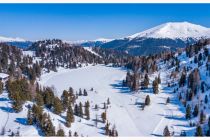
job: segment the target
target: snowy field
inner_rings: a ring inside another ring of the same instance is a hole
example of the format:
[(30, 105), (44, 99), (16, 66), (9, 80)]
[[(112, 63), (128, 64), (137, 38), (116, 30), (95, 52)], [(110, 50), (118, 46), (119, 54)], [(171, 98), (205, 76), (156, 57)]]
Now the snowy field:
[[(126, 77), (126, 71), (121, 68), (116, 68), (99, 65), (95, 66), (89, 66), (82, 68), (70, 70), (63, 69), (63, 70), (60, 69), (58, 73), (53, 72), (43, 75), (40, 82), (42, 85), (55, 87), (57, 96), (61, 96), (63, 90), (67, 89), (71, 86), (76, 91), (78, 91), (80, 87), (83, 91), (84, 88), (88, 90), (88, 97), (80, 96), (78, 101), (84, 102), (89, 100), (93, 109), (96, 103), (102, 108), (103, 106), (103, 102), (106, 102), (107, 98), (110, 98), (111, 104), (107, 111), (108, 119), (111, 124), (115, 124), (120, 137), (121, 136), (160, 136), (163, 134), (163, 130), (166, 125), (168, 125), (170, 130), (174, 132), (175, 135), (180, 135), (180, 130), (187, 130), (187, 123), (185, 120), (185, 114), (184, 109), (172, 93), (172, 88), (167, 88), (167, 84), (165, 82), (167, 77), (167, 73), (163, 70), (161, 74), (162, 83), (160, 87), (160, 94), (156, 95), (153, 94), (151, 87), (147, 90), (143, 92), (139, 93), (131, 93), (127, 88), (123, 88), (121, 85), (122, 80)], [(85, 136), (103, 136), (105, 131), (101, 128), (105, 125), (100, 122), (96, 128), (94, 124), (94, 121), (96, 114), (100, 116), (101, 112), (103, 112), (103, 109), (96, 110), (92, 109), (90, 112), (91, 117), (90, 121), (83, 120), (77, 119), (73, 125), (70, 131), (76, 131)], [(145, 103), (144, 102), (146, 95), (150, 95), (151, 101), (151, 106), (146, 106), (143, 111), (140, 107), (141, 103)], [(167, 97), (171, 97), (171, 104), (165, 105)], [(151, 82), (158, 73), (154, 73), (150, 78)], [(89, 91), (93, 87), (94, 91)]]

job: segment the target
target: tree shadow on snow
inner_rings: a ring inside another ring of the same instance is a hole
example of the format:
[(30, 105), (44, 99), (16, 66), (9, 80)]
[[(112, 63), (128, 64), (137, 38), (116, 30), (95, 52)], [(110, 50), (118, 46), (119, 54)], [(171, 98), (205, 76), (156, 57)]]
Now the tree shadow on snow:
[(174, 97), (170, 99), (170, 104), (175, 105), (177, 106), (177, 110), (181, 111), (184, 115), (185, 113), (185, 109), (182, 103), (175, 97)]
[(59, 122), (64, 124), (65, 125), (66, 124), (65, 121), (58, 119)]
[(126, 94), (131, 93), (131, 91), (128, 87), (124, 87), (122, 84), (122, 81), (118, 81), (120, 80), (116, 81), (118, 83), (112, 84), (109, 85), (114, 89), (118, 89), (120, 91), (118, 93)]
[(23, 125), (27, 125), (27, 119), (25, 118), (16, 118), (15, 122), (16, 122)]
[(166, 105), (166, 103), (165, 103), (159, 103), (157, 104)]
[(103, 65), (106, 67), (118, 69), (124, 71), (128, 72), (127, 71), (127, 68), (123, 67), (120, 67), (108, 65)]
[(95, 122), (97, 121), (99, 123), (103, 123), (103, 121), (98, 119), (99, 120), (93, 119), (91, 120)]
[(1, 110), (8, 113), (14, 113), (14, 110), (10, 107), (0, 107)]
[(7, 98), (0, 98), (0, 101), (9, 101), (9, 99)]
[(183, 121), (187, 120), (183, 117), (175, 116), (160, 114), (158, 114), (156, 115), (162, 116), (166, 117), (164, 118), (175, 120)]
[(188, 128), (192, 128), (188, 125), (183, 125), (179, 124), (177, 125), (173, 125), (175, 126)]
[(151, 135), (159, 137), (162, 137), (162, 135), (156, 134), (151, 134)]
[(93, 124), (84, 123), (86, 125), (92, 127), (96, 126)]

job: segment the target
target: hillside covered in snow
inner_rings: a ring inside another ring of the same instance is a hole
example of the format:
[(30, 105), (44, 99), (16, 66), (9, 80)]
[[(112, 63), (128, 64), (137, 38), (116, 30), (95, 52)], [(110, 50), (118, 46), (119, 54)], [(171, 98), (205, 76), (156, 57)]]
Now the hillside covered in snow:
[[(210, 43), (209, 39), (201, 39), (192, 45), (188, 45), (185, 49), (181, 47), (175, 51), (168, 50), (157, 54), (146, 56), (131, 56), (115, 50), (102, 48), (85, 48), (67, 43), (57, 39), (34, 42), (26, 51), (4, 43), (0, 43), (0, 79), (0, 117), (2, 121), (0, 124), (0, 132), (1, 136), (86, 136), (90, 137), (97, 136), (109, 136), (113, 137), (120, 136), (210, 136), (210, 104), (209, 100), (210, 84)], [(8, 77), (1, 76), (6, 74)]]

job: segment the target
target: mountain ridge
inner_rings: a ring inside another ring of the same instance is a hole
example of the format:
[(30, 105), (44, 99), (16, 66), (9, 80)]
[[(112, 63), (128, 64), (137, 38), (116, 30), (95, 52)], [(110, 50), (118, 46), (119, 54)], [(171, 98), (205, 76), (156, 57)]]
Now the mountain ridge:
[(209, 38), (210, 36), (210, 28), (208, 28), (198, 25), (187, 22), (167, 22), (169, 23), (162, 24), (141, 32), (128, 36), (124, 38), (116, 39), (112, 41), (105, 43), (100, 46), (103, 48), (109, 48), (111, 49), (123, 51), (128, 53), (129, 54), (138, 56), (139, 55), (147, 55), (157, 53), (168, 50), (175, 50), (179, 48), (183, 48), (198, 41), (198, 40), (204, 38), (202, 39)]

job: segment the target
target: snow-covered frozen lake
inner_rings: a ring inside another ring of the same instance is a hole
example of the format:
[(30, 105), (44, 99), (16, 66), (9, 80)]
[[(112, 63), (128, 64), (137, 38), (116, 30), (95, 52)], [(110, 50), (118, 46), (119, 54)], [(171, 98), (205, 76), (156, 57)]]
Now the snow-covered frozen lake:
[[(93, 86), (95, 92), (89, 92), (88, 97), (82, 97), (78, 100), (84, 101), (88, 100), (92, 103), (92, 107), (95, 104), (101, 104), (107, 100), (107, 98), (110, 98), (111, 106), (108, 110), (108, 120), (116, 125), (118, 132), (120, 136), (157, 136), (162, 135), (163, 130), (166, 125), (172, 122), (172, 119), (170, 119), (171, 112), (165, 104), (166, 98), (169, 96), (168, 93), (163, 93), (155, 95), (149, 90), (142, 93), (138, 93), (132, 94), (127, 88), (123, 88), (121, 85), (122, 80), (126, 77), (126, 71), (121, 68), (116, 68), (99, 65), (95, 66), (89, 66), (77, 69), (71, 70), (61, 70), (57, 73), (53, 72), (46, 74), (41, 77), (41, 83), (46, 86), (54, 86), (56, 89), (58, 97), (61, 95), (63, 90), (68, 89), (71, 85), (77, 92), (79, 88), (86, 89), (89, 91)], [(80, 124), (74, 125), (75, 131), (79, 131), (85, 135), (94, 136), (100, 136), (103, 130), (99, 129), (93, 129), (91, 125), (83, 125), (79, 128)], [(147, 107), (143, 110), (139, 107), (139, 104), (144, 102), (145, 98), (149, 93), (151, 100), (151, 105)], [(98, 112), (90, 111), (92, 120)], [(105, 125), (101, 124), (101, 128)], [(168, 114), (168, 120), (166, 117)], [(93, 122), (88, 122), (92, 123), (93, 126)]]

